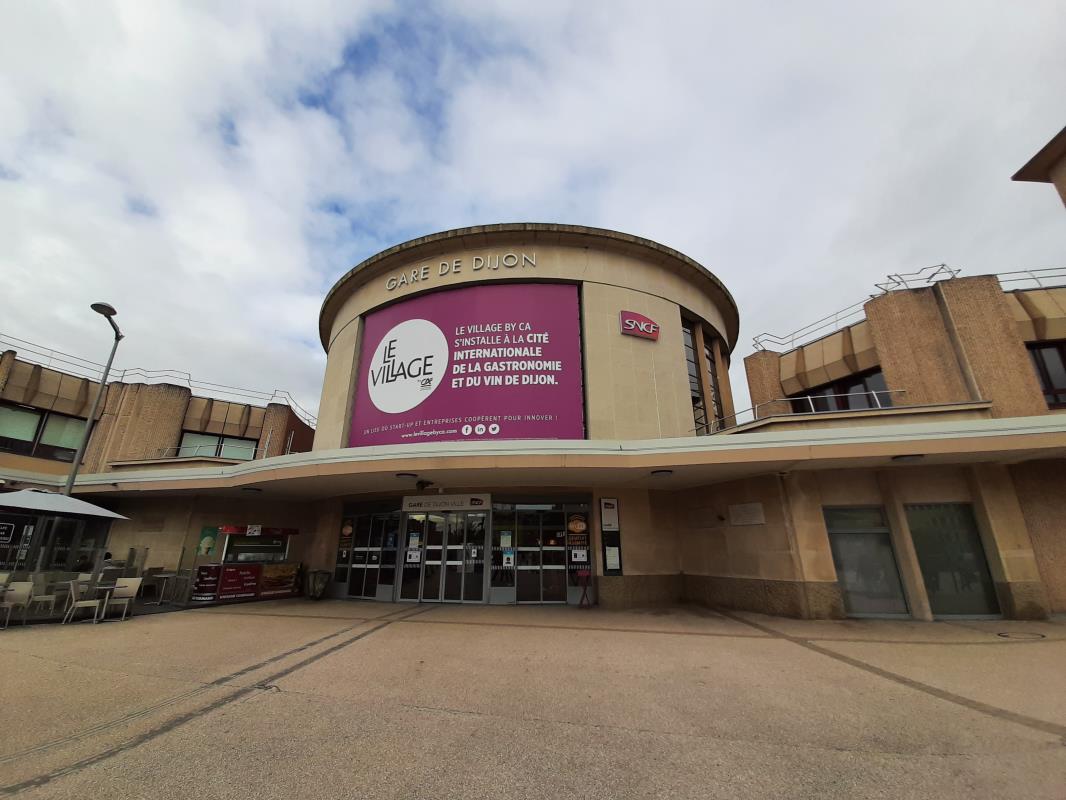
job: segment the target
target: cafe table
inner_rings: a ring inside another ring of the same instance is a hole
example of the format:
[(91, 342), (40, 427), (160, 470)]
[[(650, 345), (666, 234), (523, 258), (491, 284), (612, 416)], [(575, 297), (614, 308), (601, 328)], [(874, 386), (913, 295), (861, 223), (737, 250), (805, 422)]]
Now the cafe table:
[(117, 582), (99, 582), (94, 585), (89, 587), (89, 591), (94, 591), (98, 594), (103, 591), (103, 602), (102, 609), (100, 613), (99, 620), (105, 619), (108, 607), (108, 602), (112, 592), (117, 586)]
[(161, 580), (161, 584), (157, 588), (158, 593), (157, 598), (154, 604), (158, 606), (163, 604), (166, 589), (169, 579), (176, 577), (176, 573), (163, 572), (159, 573), (156, 573), (153, 577)]

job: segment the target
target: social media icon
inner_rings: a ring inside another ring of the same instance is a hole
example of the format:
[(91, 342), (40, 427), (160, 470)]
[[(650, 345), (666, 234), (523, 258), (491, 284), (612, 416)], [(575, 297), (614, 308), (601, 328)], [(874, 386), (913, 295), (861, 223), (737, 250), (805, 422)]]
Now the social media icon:
[(467, 424), (462, 427), (461, 431), (464, 436), (470, 435), (473, 429), (471, 425)]
[(499, 424), (494, 423), (490, 424), (488, 430), (490, 434), (495, 435), (499, 433), (500, 429)]
[(477, 424), (474, 430), (477, 435), (483, 435), (486, 431), (486, 426), (483, 424)]

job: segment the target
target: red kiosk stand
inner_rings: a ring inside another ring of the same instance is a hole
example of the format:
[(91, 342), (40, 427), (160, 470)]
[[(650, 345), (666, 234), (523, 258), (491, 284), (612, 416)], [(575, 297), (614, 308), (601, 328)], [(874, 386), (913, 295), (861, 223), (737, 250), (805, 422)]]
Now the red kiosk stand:
[(287, 560), (290, 536), (298, 534), (298, 529), (284, 528), (269, 528), (257, 525), (217, 526), (217, 535), (227, 537), (222, 549), (222, 562), (197, 566), (190, 598), (192, 604), (207, 604), (270, 599), (299, 595), (301, 563)]

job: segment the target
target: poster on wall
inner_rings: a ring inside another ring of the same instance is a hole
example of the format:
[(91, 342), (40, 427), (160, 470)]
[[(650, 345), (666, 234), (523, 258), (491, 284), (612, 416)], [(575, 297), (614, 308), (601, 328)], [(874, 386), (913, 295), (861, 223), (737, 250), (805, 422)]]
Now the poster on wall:
[(197, 546), (196, 555), (209, 557), (215, 555), (216, 548), (219, 532), (217, 527), (208, 527), (204, 526), (201, 530), (199, 541)]
[(416, 297), (366, 315), (361, 347), (358, 377), (349, 446), (447, 441), (506, 439), (580, 439), (585, 437), (578, 287), (566, 284), (499, 284), (465, 287)]
[(619, 517), (618, 500), (613, 498), (601, 498), (600, 503), (600, 512), (601, 530), (613, 532), (619, 531)]

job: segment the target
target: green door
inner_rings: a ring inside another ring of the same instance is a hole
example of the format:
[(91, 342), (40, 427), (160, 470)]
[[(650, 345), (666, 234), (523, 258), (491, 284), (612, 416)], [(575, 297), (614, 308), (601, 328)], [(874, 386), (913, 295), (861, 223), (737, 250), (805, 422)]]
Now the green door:
[(999, 606), (972, 507), (968, 504), (923, 504), (906, 506), (907, 518), (932, 611), (935, 616), (966, 615), (976, 616), (999, 614)]

